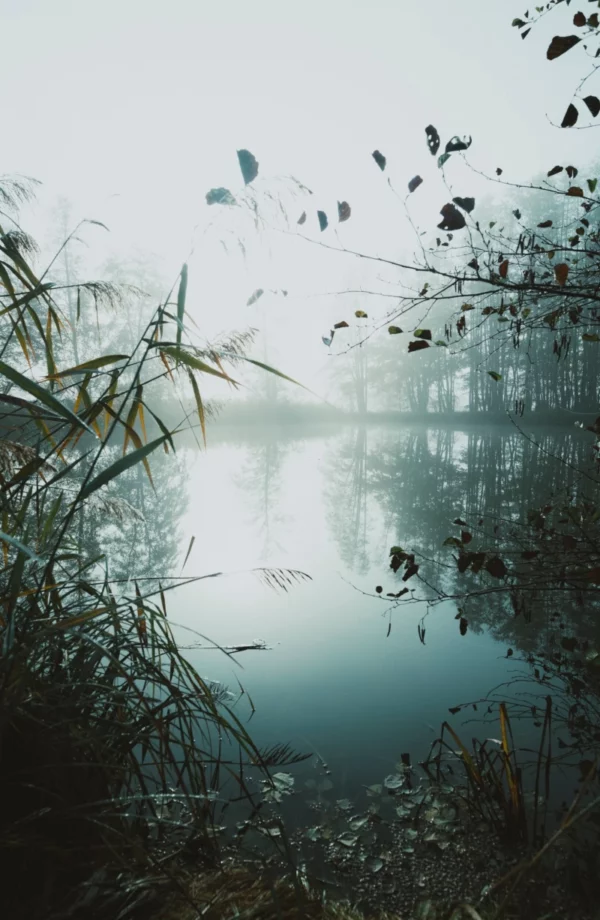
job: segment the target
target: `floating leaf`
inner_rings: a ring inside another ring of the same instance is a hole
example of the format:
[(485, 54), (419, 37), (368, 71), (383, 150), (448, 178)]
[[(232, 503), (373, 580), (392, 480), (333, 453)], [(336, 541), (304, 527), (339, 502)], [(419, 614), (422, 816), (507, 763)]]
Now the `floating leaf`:
[(414, 192), (420, 185), (423, 181), (422, 177), (417, 174), (414, 178), (409, 181), (408, 185), (408, 189), (410, 193)]
[(386, 164), (386, 158), (379, 150), (375, 150), (372, 154), (373, 158), (382, 171), (385, 170)]
[(469, 136), (462, 138), (455, 136), (446, 144), (445, 151), (446, 153), (457, 152), (467, 150), (470, 146), (472, 142), (472, 138)]
[(323, 231), (327, 228), (328, 224), (328, 219), (326, 214), (324, 211), (318, 210), (317, 213), (318, 218), (321, 231)]
[(590, 193), (594, 193), (596, 189), (598, 179), (594, 178), (595, 179), (589, 179), (588, 178), (587, 183)]
[(369, 820), (367, 816), (358, 816), (349, 820), (349, 826), (352, 831), (358, 831), (362, 829), (366, 825)]
[(442, 168), (447, 161), (448, 161), (450, 157), (450, 153), (442, 153), (438, 159), (438, 168)]
[(488, 371), (489, 376), (493, 379), (493, 380), (498, 381), (502, 379), (502, 375), (495, 371)]
[(337, 840), (338, 843), (345, 847), (350, 848), (354, 847), (358, 841), (358, 836), (347, 832), (338, 837)]
[(576, 177), (578, 173), (578, 169), (571, 165), (566, 166), (566, 171), (569, 178), (574, 178)]
[(573, 34), (569, 36), (554, 36), (547, 50), (547, 60), (553, 60), (565, 53), (581, 41), (581, 39)]
[(576, 27), (581, 27), (585, 26), (586, 22), (586, 17), (583, 12), (580, 11), (574, 14), (573, 23)]
[(258, 162), (252, 153), (244, 148), (237, 151), (238, 159), (244, 182), (247, 185), (251, 183), (258, 175)]
[(547, 172), (548, 177), (551, 177), (563, 171), (563, 167), (559, 165), (557, 165)]
[(298, 225), (302, 225), (306, 222), (307, 216), (306, 211), (304, 211), (301, 215), (297, 222)]
[(351, 208), (348, 202), (344, 201), (340, 202), (338, 200), (338, 216), (339, 222), (345, 222), (350, 218), (351, 214)]
[(461, 636), (462, 636), (466, 635), (468, 628), (468, 622), (466, 618), (462, 617), (460, 617), (459, 623), (459, 627)]
[(394, 335), (402, 333), (402, 329), (400, 327), (393, 325), (392, 325), (388, 327), (388, 333), (392, 335)]
[(553, 223), (554, 222), (550, 219), (549, 219), (542, 222), (538, 223), (538, 228), (545, 229), (552, 227)]
[(377, 592), (375, 593), (381, 594), (383, 590), (382, 586), (376, 586), (375, 591)]
[(413, 335), (418, 338), (430, 341), (432, 337), (430, 329), (418, 329), (414, 331)]
[(218, 204), (231, 205), (236, 205), (237, 203), (234, 197), (228, 189), (221, 187), (211, 189), (206, 195), (206, 201), (208, 205)]
[(331, 330), (330, 335), (329, 337), (323, 336), (322, 337), (322, 341), (327, 347), (331, 346), (334, 336), (334, 330)]
[(582, 336), (583, 341), (590, 342), (596, 342), (600, 341), (600, 337), (596, 334), (584, 333)]
[(578, 111), (576, 107), (571, 103), (568, 107), (561, 123), (561, 128), (566, 128), (573, 127), (576, 123), (578, 119)]
[(257, 302), (259, 298), (263, 296), (265, 290), (261, 289), (256, 289), (247, 302), (247, 306), (250, 306)]
[(440, 137), (436, 129), (433, 125), (428, 125), (425, 129), (428, 148), (431, 154), (435, 156), (439, 150), (440, 144)]
[(502, 168), (498, 168), (500, 167), (496, 168), (496, 173), (498, 176), (502, 175), (503, 171)]
[(513, 211), (513, 214), (517, 220), (520, 220), (522, 215), (519, 209), (518, 208)]
[(335, 324), (334, 325), (334, 330), (342, 328), (348, 328), (349, 324), (345, 321), (342, 321)]
[(448, 203), (443, 206), (440, 213), (442, 214), (443, 220), (437, 225), (439, 229), (446, 231), (455, 231), (463, 228), (466, 224), (465, 218), (457, 208), (452, 204)]
[(409, 342), (408, 347), (408, 351), (409, 353), (424, 349), (429, 347), (429, 342), (422, 340), (418, 340)]
[(583, 100), (593, 117), (596, 117), (600, 112), (600, 101), (597, 97), (593, 95), (585, 96)]
[(555, 277), (558, 284), (563, 285), (565, 284), (568, 278), (569, 272), (569, 268), (568, 264), (564, 263), (559, 264), (555, 265), (554, 270)]
[(393, 774), (387, 776), (384, 781), (384, 786), (389, 790), (395, 791), (399, 789), (403, 786), (405, 782), (405, 778), (402, 776), (397, 774)]
[(475, 206), (475, 199), (472, 197), (454, 197), (452, 201), (461, 208), (468, 213), (470, 213), (474, 210)]
[(355, 310), (355, 317), (358, 318), (366, 318), (369, 316), (368, 315), (365, 311), (361, 310), (357, 310), (356, 312)]

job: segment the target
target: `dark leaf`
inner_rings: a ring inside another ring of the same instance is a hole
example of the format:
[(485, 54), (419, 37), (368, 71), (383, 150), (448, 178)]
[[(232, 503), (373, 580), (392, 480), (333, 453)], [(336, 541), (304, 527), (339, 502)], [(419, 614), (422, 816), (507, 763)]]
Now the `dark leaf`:
[(590, 342), (598, 342), (600, 341), (600, 337), (596, 334), (584, 333), (582, 336), (583, 341)]
[(382, 171), (385, 170), (386, 164), (386, 158), (379, 150), (375, 150), (372, 154), (373, 158)]
[(455, 706), (457, 707), (452, 707), (448, 710), (451, 714), (455, 714), (459, 712), (460, 712), (461, 708), (460, 706)]
[(419, 565), (413, 563), (413, 564), (407, 566), (405, 573), (403, 577), (403, 581), (406, 581), (418, 573), (419, 569)]
[(439, 229), (446, 231), (456, 231), (462, 229), (466, 224), (465, 218), (457, 208), (452, 204), (448, 203), (443, 206), (440, 213), (442, 214), (443, 220), (437, 225)]
[(379, 594), (381, 594), (383, 590), (382, 586), (376, 586), (375, 591)]
[(317, 213), (318, 218), (321, 231), (323, 231), (327, 228), (328, 224), (328, 219), (326, 214), (324, 211), (318, 210)]
[(417, 338), (426, 340), (431, 341), (432, 337), (430, 329), (416, 329), (413, 334)]
[(394, 335), (402, 333), (402, 329), (400, 327), (393, 325), (392, 325), (388, 327), (388, 332), (390, 335)]
[(235, 205), (236, 201), (228, 189), (221, 187), (211, 189), (206, 195), (206, 201), (208, 205), (218, 204), (231, 205)]
[(474, 210), (475, 204), (475, 199), (471, 197), (453, 197), (453, 202), (461, 208), (468, 213), (470, 213)]
[(417, 351), (429, 347), (429, 342), (421, 340), (416, 340), (418, 341), (413, 341), (409, 342), (408, 347), (408, 351), (409, 353)]
[(509, 264), (508, 260), (504, 260), (499, 267), (499, 273), (501, 278), (506, 279), (508, 272)]
[(561, 641), (561, 647), (570, 652), (575, 651), (578, 647), (578, 640), (574, 637), (564, 637)]
[(494, 577), (497, 578), (503, 578), (507, 573), (507, 569), (504, 563), (498, 556), (494, 556), (486, 562), (485, 567), (486, 571)]
[(429, 150), (432, 155), (436, 155), (439, 149), (440, 145), (440, 138), (438, 133), (436, 129), (433, 125), (429, 125), (425, 129), (427, 140)]
[(593, 179), (588, 179), (587, 182), (588, 187), (591, 194), (595, 192), (598, 180), (595, 178)]
[(496, 168), (496, 173), (498, 176), (502, 175), (503, 171), (502, 168), (498, 168), (500, 167)]
[(307, 217), (305, 210), (300, 217), (297, 222), (299, 225), (303, 225), (306, 221)]
[(460, 526), (467, 526), (467, 522), (461, 519), (462, 518), (458, 518), (454, 520), (453, 523)]
[(549, 178), (563, 171), (563, 167), (559, 165), (554, 166), (547, 174)]
[(346, 321), (342, 321), (335, 324), (334, 325), (334, 330), (336, 329), (345, 328), (349, 327), (349, 325)]
[(582, 40), (573, 34), (569, 36), (554, 36), (547, 50), (547, 60), (553, 60), (565, 53)]
[(450, 153), (442, 153), (438, 159), (438, 168), (442, 168), (446, 162), (447, 162), (450, 157)]
[(569, 268), (568, 264), (564, 263), (559, 263), (554, 268), (554, 272), (557, 283), (561, 285), (565, 284), (568, 278), (569, 272)]
[(499, 381), (502, 379), (502, 375), (495, 371), (488, 371), (488, 375), (495, 381)]
[(531, 30), (531, 27), (521, 33), (521, 38), (524, 39), (527, 37)]
[(424, 180), (417, 174), (414, 178), (409, 181), (408, 186), (409, 192), (411, 193), (415, 191)]
[(351, 208), (348, 202), (344, 201), (338, 203), (338, 214), (339, 222), (343, 222), (349, 219), (351, 215)]
[(512, 22), (512, 26), (521, 28), (527, 24), (520, 18), (515, 18)]
[(513, 211), (513, 214), (517, 220), (520, 220), (522, 215), (521, 214), (520, 210), (518, 208)]
[(468, 627), (468, 622), (465, 617), (461, 617), (459, 623), (460, 634), (463, 636), (466, 635)]
[(587, 20), (585, 14), (580, 11), (574, 14), (573, 23), (576, 27), (581, 27), (585, 26)]
[(567, 128), (571, 127), (575, 125), (578, 119), (578, 111), (576, 107), (571, 103), (568, 107), (561, 123), (561, 128)]
[(466, 545), (472, 541), (472, 535), (470, 532), (463, 530), (461, 533), (461, 540), (464, 545)]
[(264, 289), (258, 289), (254, 291), (254, 292), (248, 300), (247, 302), (247, 306), (250, 306), (257, 302), (260, 297), (264, 294)]
[(513, 650), (514, 649), (510, 648), (507, 650), (507, 654), (506, 657), (512, 657), (513, 655)]
[(443, 546), (454, 546), (462, 548), (462, 540), (452, 536), (445, 539)]
[(600, 101), (597, 97), (593, 95), (585, 96), (583, 100), (593, 117), (596, 117), (600, 112)]
[(473, 270), (478, 271), (479, 269), (479, 265), (478, 260), (474, 258), (468, 263), (468, 267), (472, 268)]
[(241, 149), (237, 151), (238, 159), (244, 182), (247, 185), (251, 183), (258, 175), (258, 162), (251, 152), (245, 149)]
[(357, 310), (356, 312), (355, 310), (355, 317), (358, 318), (366, 318), (369, 316), (368, 315), (365, 311), (361, 310)]
[(566, 166), (566, 171), (569, 178), (574, 178), (576, 177), (578, 173), (578, 169), (571, 165)]
[(446, 144), (445, 151), (447, 153), (463, 151), (468, 149), (472, 142), (472, 138), (469, 136), (462, 138), (455, 136)]
[(406, 587), (396, 593), (389, 593), (388, 592), (387, 597), (391, 597), (396, 599), (399, 598), (405, 594), (409, 592), (409, 589)]
[(552, 226), (553, 222), (550, 218), (538, 224), (538, 228), (546, 229)]

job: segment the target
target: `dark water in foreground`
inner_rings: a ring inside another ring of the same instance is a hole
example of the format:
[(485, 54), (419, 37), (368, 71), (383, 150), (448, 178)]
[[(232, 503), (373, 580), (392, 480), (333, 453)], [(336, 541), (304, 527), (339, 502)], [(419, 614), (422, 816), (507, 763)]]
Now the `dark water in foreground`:
[[(389, 601), (373, 596), (376, 585), (383, 585), (383, 596), (404, 586), (388, 567), (389, 548), (397, 543), (428, 558), (420, 570), (428, 580), (456, 578), (450, 549), (441, 547), (446, 537), (456, 532), (452, 519), (482, 512), (519, 517), (538, 500), (569, 485), (569, 470), (514, 432), (501, 434), (384, 427), (367, 431), (347, 428), (309, 438), (296, 431), (281, 441), (276, 431), (258, 433), (251, 438), (213, 440), (207, 452), (187, 454), (186, 508), (180, 523), (182, 558), (193, 535), (195, 539), (184, 574), (195, 575), (226, 570), (239, 573), (185, 587), (169, 602), (171, 619), (223, 645), (240, 645), (263, 639), (269, 650), (239, 653), (236, 665), (217, 650), (187, 652), (202, 674), (238, 690), (238, 680), (250, 695), (256, 709), (249, 728), (260, 745), (286, 741), (298, 750), (318, 753), (330, 766), (336, 795), (355, 797), (364, 785), (381, 782), (406, 751), (415, 763), (427, 753), (446, 717), (467, 739), (499, 732), (480, 721), (481, 711), (450, 717), (448, 707), (484, 697), (491, 689), (526, 669), (517, 654), (532, 647), (545, 623), (519, 624), (508, 613), (486, 608), (485, 598), (469, 608), (467, 634), (460, 634), (453, 600), (430, 607), (420, 601), (389, 611)], [(259, 566), (300, 569), (313, 579), (283, 592), (273, 592), (247, 570)], [(543, 435), (545, 448), (576, 461), (589, 447), (568, 432)], [(177, 636), (186, 647), (203, 641), (180, 628)], [(413, 578), (415, 602), (427, 591)], [(238, 703), (240, 717), (250, 713), (244, 698)], [(302, 776), (312, 769), (305, 764), (295, 769)], [(425, 627), (424, 643), (418, 636), (419, 623)], [(452, 565), (441, 569), (435, 560)]]

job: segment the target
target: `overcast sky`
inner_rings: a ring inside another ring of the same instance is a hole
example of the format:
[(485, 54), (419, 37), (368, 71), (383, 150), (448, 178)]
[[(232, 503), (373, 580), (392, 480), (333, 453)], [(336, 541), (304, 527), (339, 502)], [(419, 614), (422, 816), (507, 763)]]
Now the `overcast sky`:
[[(44, 182), (41, 210), (63, 194), (74, 202), (75, 214), (102, 219), (111, 226), (113, 247), (126, 251), (131, 244), (160, 253), (170, 274), (188, 255), (196, 227), (192, 293), (197, 297), (199, 314), (230, 298), (232, 310), (216, 323), (223, 327), (245, 318), (245, 296), (257, 285), (284, 282), (291, 289), (312, 274), (313, 288), (328, 284), (305, 244), (279, 262), (268, 279), (264, 260), (241, 269), (216, 257), (215, 237), (201, 233), (216, 211), (206, 207), (204, 195), (211, 186), (240, 187), (236, 148), (249, 148), (259, 159), (261, 178), (293, 173), (314, 190), (316, 207), (349, 199), (354, 215), (340, 232), (350, 244), (379, 239), (376, 226), (385, 226), (387, 242), (393, 203), (370, 154), (377, 147), (388, 156), (391, 174), (403, 189), (408, 178), (435, 166), (425, 146), (424, 127), (432, 121), (443, 136), (473, 134), (472, 162), (488, 172), (501, 165), (509, 178), (524, 179), (561, 161), (590, 162), (595, 132), (563, 132), (552, 126), (548, 116), (560, 120), (582, 69), (575, 52), (549, 63), (544, 56), (555, 16), (522, 42), (510, 21), (524, 11), (519, 0), (269, 0), (0, 0), (2, 103), (2, 172), (32, 175)], [(417, 193), (436, 211), (443, 202), (427, 181)], [(303, 324), (312, 343), (321, 319), (310, 312)], [(283, 323), (294, 320), (290, 311), (279, 316)]]

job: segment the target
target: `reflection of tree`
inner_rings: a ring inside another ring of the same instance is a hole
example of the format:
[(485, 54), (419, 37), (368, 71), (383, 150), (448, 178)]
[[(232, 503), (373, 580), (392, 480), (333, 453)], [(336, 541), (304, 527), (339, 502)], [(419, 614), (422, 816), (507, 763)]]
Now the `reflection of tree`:
[(369, 527), (368, 512), (368, 448), (367, 427), (361, 427), (344, 433), (328, 460), (326, 482), (326, 500), (328, 507), (327, 515), (331, 530), (337, 541), (341, 558), (347, 567), (353, 571), (363, 573), (369, 569), (368, 544)]
[(241, 470), (235, 477), (234, 482), (248, 495), (248, 504), (252, 510), (253, 516), (262, 539), (262, 545), (259, 558), (262, 563), (271, 560), (274, 548), (282, 552), (283, 547), (279, 543), (274, 532), (277, 525), (283, 522), (283, 515), (276, 510), (280, 500), (282, 480), (281, 474), (283, 462), (290, 448), (289, 444), (281, 443), (276, 432), (266, 432), (260, 444), (253, 444), (248, 447), (248, 458)]
[[(380, 506), (389, 543), (415, 553), (425, 582), (419, 593), (427, 598), (455, 597), (472, 631), (490, 630), (497, 639), (528, 654), (559, 648), (564, 636), (576, 635), (580, 641), (596, 645), (597, 617), (595, 598), (590, 591), (561, 590), (539, 583), (530, 588), (527, 565), (521, 561), (522, 551), (530, 547), (530, 518), (535, 508), (544, 504), (560, 522), (561, 507), (574, 499), (583, 502), (581, 470), (585, 468), (589, 444), (564, 431), (550, 432), (539, 437), (539, 447), (514, 430), (502, 435), (493, 430), (462, 433), (447, 429), (414, 428), (409, 431), (386, 428), (371, 433), (369, 447), (364, 428), (345, 434), (331, 455), (327, 477), (330, 526), (338, 542), (343, 560), (352, 570), (365, 572), (368, 567), (367, 512), (369, 497)], [(499, 555), (521, 573), (515, 586), (527, 585), (527, 592), (511, 591), (500, 581), (484, 571), (459, 573), (456, 566), (457, 546), (443, 546), (448, 537), (459, 537), (467, 531), (467, 549)], [(403, 568), (395, 575), (390, 571), (386, 592), (402, 588)], [(548, 524), (542, 534), (552, 550), (552, 530)], [(555, 539), (558, 557), (564, 556), (562, 537)], [(407, 585), (417, 587), (416, 578)]]
[[(111, 483), (111, 489), (97, 493), (98, 499), (88, 502), (79, 512), (78, 542), (89, 559), (93, 558), (106, 553), (110, 579), (135, 577), (172, 575), (180, 552), (178, 522), (185, 509), (186, 501), (186, 474), (183, 461), (178, 462), (173, 456), (155, 452), (151, 462), (154, 490), (141, 464), (124, 472)], [(107, 464), (118, 457), (117, 449), (107, 449), (106, 454)]]

